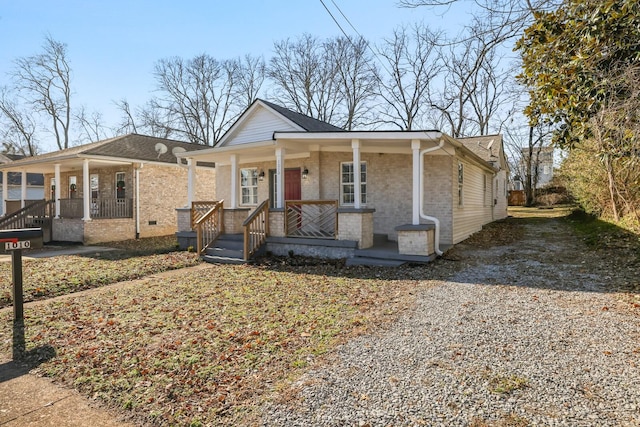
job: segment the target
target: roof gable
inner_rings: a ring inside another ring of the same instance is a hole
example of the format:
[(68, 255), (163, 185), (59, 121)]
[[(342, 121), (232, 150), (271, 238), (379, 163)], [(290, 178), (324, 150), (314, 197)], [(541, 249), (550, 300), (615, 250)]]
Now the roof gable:
[(330, 124), (293, 111), (286, 108), (258, 98), (245, 111), (218, 143), (216, 147), (232, 146), (255, 142), (272, 140), (274, 132), (335, 132), (344, 130)]
[(507, 167), (506, 160), (504, 153), (502, 135), (498, 134), (493, 135), (487, 135), (476, 137), (457, 138), (464, 146), (486, 162), (505, 168)]

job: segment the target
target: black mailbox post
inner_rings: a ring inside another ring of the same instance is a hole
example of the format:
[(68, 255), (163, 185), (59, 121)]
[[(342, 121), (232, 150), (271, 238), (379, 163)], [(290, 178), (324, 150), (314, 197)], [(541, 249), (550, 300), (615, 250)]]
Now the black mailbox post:
[(43, 244), (43, 233), (41, 228), (34, 228), (32, 229), (24, 229), (0, 230), (0, 249), (6, 251), (11, 251), (12, 255), (12, 278), (13, 290), (14, 312), (14, 321), (22, 321), (24, 317), (23, 304), (22, 262), (22, 249), (28, 249), (41, 248)]

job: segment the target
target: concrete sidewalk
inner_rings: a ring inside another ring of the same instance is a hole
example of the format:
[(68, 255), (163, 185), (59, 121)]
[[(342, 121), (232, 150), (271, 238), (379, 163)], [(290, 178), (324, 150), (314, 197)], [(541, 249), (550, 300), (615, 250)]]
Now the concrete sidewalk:
[[(0, 358), (0, 427), (22, 427), (27, 426), (50, 427), (82, 426), (89, 425), (99, 427), (133, 427), (133, 424), (120, 421), (110, 412), (95, 405), (76, 391), (53, 384), (49, 379), (30, 374), (27, 369), (12, 361)], [(27, 251), (23, 252), (23, 259), (52, 257), (63, 255), (79, 255), (118, 250), (110, 247), (74, 245), (75, 246), (62, 246), (46, 247), (42, 250)], [(0, 254), (0, 261), (11, 262), (11, 253)]]
[(90, 426), (101, 427), (134, 427), (131, 424), (117, 420), (116, 416), (106, 410), (93, 405), (76, 391), (57, 386), (47, 379), (33, 375), (12, 361), (0, 360), (0, 426), (13, 427), (35, 426), (42, 427)]

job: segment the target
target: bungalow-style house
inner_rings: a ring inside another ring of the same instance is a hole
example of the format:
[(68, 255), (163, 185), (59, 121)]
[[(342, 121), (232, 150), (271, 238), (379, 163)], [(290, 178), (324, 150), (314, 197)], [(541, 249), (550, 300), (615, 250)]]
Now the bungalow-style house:
[(256, 100), (239, 118), (214, 147), (177, 155), (194, 163), (215, 162), (216, 201), (209, 204), (194, 204), (178, 211), (178, 236), (182, 245), (196, 246), (211, 257), (231, 258), (233, 244), (221, 244), (233, 235), (244, 242), (237, 246), (236, 257), (249, 259), (259, 247), (278, 255), (296, 254), (349, 259), (374, 256), (379, 247), (379, 256), (399, 262), (427, 261), (481, 229), (484, 224), (506, 217), (506, 188), (508, 168), (500, 135), (455, 139), (439, 131), (347, 131), (263, 100)]
[[(0, 165), (3, 178), (3, 194), (7, 194), (7, 175), (20, 171), (24, 177), (31, 173), (44, 174), (44, 201), (28, 204), (23, 202), (24, 208), (0, 219), (0, 229), (36, 227), (43, 227), (45, 240), (80, 242), (87, 244), (155, 236), (170, 235), (176, 233), (176, 216), (175, 209), (197, 199), (210, 200), (214, 194), (215, 170), (211, 164), (202, 163), (198, 166), (176, 158), (177, 154), (188, 151), (194, 152), (208, 147), (183, 142), (135, 134), (127, 135), (23, 159)], [(7, 200), (3, 199), (6, 211)], [(199, 184), (188, 185), (191, 181)]]
[[(6, 207), (4, 203), (0, 203), (0, 216), (10, 214), (18, 210), (22, 207), (22, 199), (27, 202), (41, 200), (44, 198), (44, 179), (42, 174), (32, 173), (27, 173), (26, 178), (25, 187), (22, 186), (22, 174), (13, 172), (8, 174), (7, 179), (7, 188), (6, 197), (3, 190), (4, 176), (0, 173), (0, 200), (7, 200)], [(23, 158), (26, 156), (14, 154), (0, 153), (0, 164), (6, 164)]]

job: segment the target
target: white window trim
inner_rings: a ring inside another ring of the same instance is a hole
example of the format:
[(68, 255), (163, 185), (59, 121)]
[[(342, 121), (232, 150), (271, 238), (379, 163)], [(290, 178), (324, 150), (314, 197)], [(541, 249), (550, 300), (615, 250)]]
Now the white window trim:
[[(348, 203), (344, 202), (344, 187), (345, 183), (343, 181), (342, 176), (343, 165), (349, 164), (353, 165), (353, 160), (348, 162), (341, 162), (339, 171), (340, 175), (340, 206), (353, 206), (356, 204), (354, 202)], [(363, 185), (367, 189), (368, 172), (367, 161), (360, 161), (361, 166), (364, 165), (365, 169), (365, 179), (363, 182), (361, 179), (361, 189)], [(367, 195), (367, 191), (361, 192), (361, 206), (366, 206)], [(347, 184), (354, 185), (353, 181), (351, 183), (346, 183)], [(360, 173), (360, 169), (358, 172)]]
[[(244, 206), (257, 206), (258, 202), (258, 167), (252, 167), (250, 168), (241, 168), (239, 171), (240, 176), (239, 178), (240, 204)], [(248, 171), (252, 171), (252, 174), (250, 176), (255, 180), (255, 184), (243, 186), (242, 177), (243, 171)], [(255, 202), (245, 202), (243, 192), (243, 188), (254, 189), (255, 192), (250, 192), (249, 197), (255, 196)]]
[(458, 186), (458, 206), (463, 207), (464, 205), (464, 163), (460, 162), (458, 162), (457, 176)]

